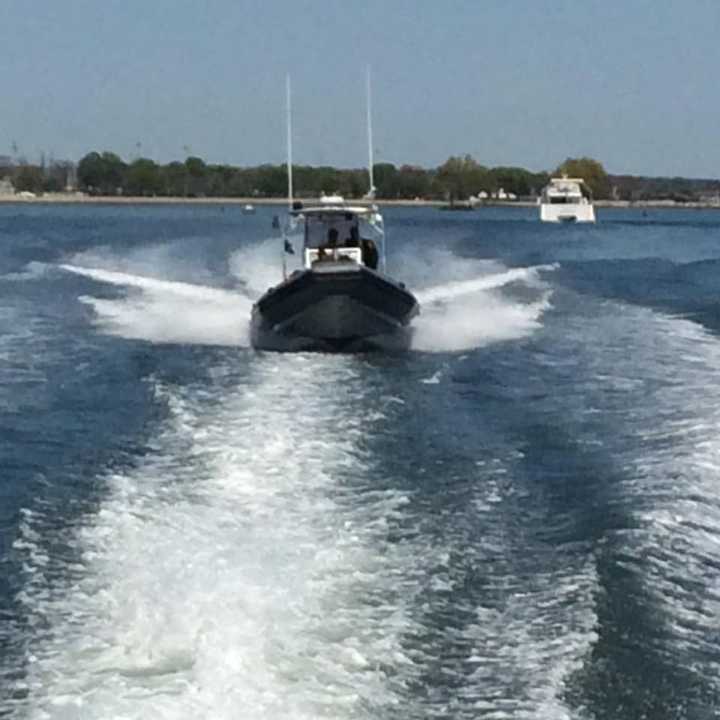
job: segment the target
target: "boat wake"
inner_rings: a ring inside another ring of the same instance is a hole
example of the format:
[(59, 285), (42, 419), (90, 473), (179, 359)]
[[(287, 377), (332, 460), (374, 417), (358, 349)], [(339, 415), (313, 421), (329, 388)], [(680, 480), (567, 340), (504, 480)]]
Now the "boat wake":
[[(158, 401), (165, 400), (171, 413), (155, 441), (155, 451), (136, 470), (106, 473), (107, 496), (98, 508), (58, 541), (68, 549), (59, 557), (46, 549), (47, 536), (38, 531), (43, 511), (26, 511), (14, 550), (25, 558), (28, 577), (21, 599), (35, 633), (27, 638), (31, 653), (24, 679), (17, 683), (18, 711), (29, 717), (78, 718), (235, 718), (240, 715), (256, 718), (372, 717), (398, 705), (403, 689), (392, 669), (413, 665), (401, 642), (413, 624), (399, 598), (398, 574), (414, 561), (409, 547), (388, 540), (388, 524), (410, 502), (401, 490), (378, 490), (362, 479), (370, 475), (371, 458), (361, 449), (368, 420), (362, 410), (366, 386), (355, 362), (346, 358), (295, 355), (271, 358), (240, 384), (231, 367), (219, 366), (215, 377), (222, 386), (201, 391), (154, 383)], [(297, 432), (296, 418), (302, 416), (303, 433)]]
[[(461, 272), (465, 277), (426, 287), (416, 293), (422, 308), (421, 314), (414, 322), (413, 349), (430, 352), (447, 352), (467, 350), (496, 342), (522, 338), (540, 328), (542, 315), (550, 306), (551, 291), (540, 275), (555, 270), (557, 266), (551, 265), (508, 269), (494, 262), (462, 261)], [(445, 258), (437, 266), (457, 271), (460, 260)]]
[(132, 339), (140, 339), (158, 343), (184, 343), (242, 347), (248, 345), (248, 322), (252, 301), (240, 292), (181, 282), (164, 280), (98, 268), (91, 268), (63, 263), (62, 269), (102, 283), (128, 288), (128, 293), (120, 298), (100, 298), (87, 295), (79, 297), (80, 301), (91, 307), (95, 313), (97, 325), (106, 333)]
[[(571, 717), (563, 696), (566, 680), (583, 664), (594, 642), (596, 574), (591, 560), (553, 557), (531, 531), (524, 532), (529, 496), (518, 481), (521, 452), (482, 453), (464, 483), (456, 477), (441, 493), (466, 500), (460, 508), (429, 513), (421, 479), (396, 476), (371, 447), (400, 428), (409, 408), (381, 367), (369, 383), (367, 365), (355, 358), (299, 354), (268, 357), (245, 375), (234, 364), (216, 363), (210, 384), (183, 387), (149, 378), (158, 402), (165, 402), (169, 413), (153, 437), (153, 449), (136, 468), (107, 470), (97, 480), (105, 490), (98, 506), (71, 528), (48, 529), (48, 508), (25, 509), (14, 551), (22, 559), (26, 578), (19, 600), (28, 619), (26, 668), (15, 684), (14, 717), (165, 719), (214, 718), (353, 718), (504, 717)], [(423, 470), (434, 467), (435, 453), (417, 461)]]
[[(154, 277), (127, 269), (117, 259), (102, 266), (96, 256), (92, 267), (86, 265), (88, 257), (80, 256), (76, 261), (59, 265), (61, 269), (92, 280), (127, 289), (123, 296), (111, 298), (84, 294), (79, 299), (93, 310), (97, 326), (106, 333), (130, 339), (141, 339), (156, 343), (180, 343), (243, 347), (249, 346), (249, 323), (252, 304), (265, 290), (282, 279), (278, 261), (277, 239), (271, 239), (232, 252), (227, 263), (234, 290)], [(551, 292), (541, 275), (556, 269), (554, 265), (519, 268), (507, 268), (495, 262), (461, 259), (448, 252), (436, 251), (402, 268), (407, 285), (415, 290), (422, 311), (413, 323), (412, 349), (425, 352), (450, 352), (467, 350), (496, 342), (526, 337), (540, 327), (542, 314), (548, 309)]]
[(227, 261), (230, 274), (247, 295), (255, 300), (259, 298), (267, 289), (282, 281), (281, 263), (279, 261), (278, 238), (270, 238), (260, 243), (240, 248), (232, 253)]
[[(720, 505), (717, 498), (720, 457), (717, 430), (720, 419), (720, 345), (716, 337), (691, 321), (616, 302), (592, 303), (586, 306), (574, 299), (577, 315), (549, 328), (546, 337), (554, 352), (539, 360), (548, 387), (559, 387), (565, 378), (572, 376), (578, 405), (563, 408), (563, 424), (574, 429), (578, 457), (587, 463), (583, 487), (586, 498), (592, 498), (588, 520), (588, 536), (603, 538), (597, 553), (603, 602), (599, 603), (595, 660), (583, 670), (579, 693), (604, 709), (597, 716), (621, 717), (628, 697), (651, 718), (661, 709), (674, 716), (710, 717), (719, 697), (716, 619), (720, 610), (720, 577), (717, 560), (720, 543)], [(619, 694), (597, 692), (613, 682), (624, 688)], [(565, 451), (566, 463), (573, 453)]]
[[(716, 338), (694, 322), (647, 313), (646, 326), (654, 330), (627, 344), (626, 357), (616, 359), (615, 372), (624, 380), (628, 397), (652, 397), (652, 403), (628, 400), (627, 421), (640, 452), (633, 451), (626, 460), (628, 475), (622, 488), (626, 505), (632, 508), (634, 527), (624, 536), (624, 561), (629, 571), (642, 573), (644, 587), (657, 614), (653, 621), (658, 629), (657, 643), (665, 646), (683, 672), (687, 672), (691, 683), (706, 687), (715, 708), (720, 692), (717, 661), (713, 656), (717, 647), (717, 617), (720, 612), (720, 578), (717, 560), (720, 543), (720, 506), (717, 489), (720, 466), (720, 446), (716, 437), (720, 416), (719, 380), (720, 348)], [(632, 558), (642, 558), (634, 564)]]

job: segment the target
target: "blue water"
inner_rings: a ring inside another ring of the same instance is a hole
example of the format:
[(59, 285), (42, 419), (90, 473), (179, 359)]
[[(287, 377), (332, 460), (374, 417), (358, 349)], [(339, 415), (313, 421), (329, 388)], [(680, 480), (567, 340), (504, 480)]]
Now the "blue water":
[(395, 208), (385, 212), (391, 271), (416, 291), (423, 305), (412, 352), (399, 356), (276, 355), (248, 348), (247, 323), (252, 300), (279, 278), (280, 248), (271, 231), (272, 207), (248, 217), (232, 206), (78, 206), (2, 205), (0, 220), (0, 717), (16, 719), (457, 718), (712, 718), (720, 714), (720, 313), (720, 213), (695, 211), (601, 211), (596, 227), (541, 225), (531, 209), (482, 209), (471, 214)]

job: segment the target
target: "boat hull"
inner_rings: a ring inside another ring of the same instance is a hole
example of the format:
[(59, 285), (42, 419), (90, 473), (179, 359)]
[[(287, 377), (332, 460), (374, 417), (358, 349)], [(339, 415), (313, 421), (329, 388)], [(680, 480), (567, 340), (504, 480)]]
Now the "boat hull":
[(283, 351), (361, 352), (381, 349), (395, 351), (407, 349), (411, 339), (410, 321), (419, 312), (415, 297), (401, 285), (379, 273), (356, 263), (328, 263), (320, 267), (294, 273), (290, 278), (267, 292), (253, 307), (251, 326), (251, 344), (257, 349)]
[(594, 223), (596, 219), (593, 205), (589, 203), (559, 203), (557, 204), (545, 203), (540, 204), (540, 219), (544, 222), (571, 223), (575, 222), (580, 223), (584, 222), (589, 223)]

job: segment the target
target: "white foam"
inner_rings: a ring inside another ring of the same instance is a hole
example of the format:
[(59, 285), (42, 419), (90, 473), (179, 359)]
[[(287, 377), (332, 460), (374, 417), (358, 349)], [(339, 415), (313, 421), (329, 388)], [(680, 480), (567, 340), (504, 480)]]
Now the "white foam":
[(223, 400), (161, 387), (171, 401), (172, 418), (156, 441), (157, 452), (133, 473), (107, 476), (108, 496), (68, 541), (81, 564), (66, 570), (67, 584), (49, 590), (31, 517), (15, 551), (24, 552), (31, 579), (21, 596), (29, 616), (50, 624), (51, 632), (29, 641), (28, 698), (21, 706), (25, 717), (62, 719), (135, 718), (274, 718), (361, 717), (398, 704), (399, 697), (386, 668), (403, 668), (402, 636), (412, 626), (396, 586), (399, 571), (415, 562), (409, 548), (386, 543), (387, 521), (401, 511), (408, 499), (396, 491), (367, 491), (359, 501), (353, 479), (368, 472), (359, 441), (363, 436), (362, 415), (355, 406), (364, 391), (349, 359), (295, 356), (269, 359), (250, 385), (224, 391)]
[(488, 277), (508, 269), (497, 261), (489, 259), (476, 259), (459, 257), (446, 248), (440, 248), (435, 245), (425, 246), (419, 240), (412, 253), (406, 252), (389, 264), (389, 273), (401, 280), (416, 293), (420, 293), (431, 288), (457, 282), (474, 280), (480, 277)]
[(477, 623), (467, 628), (465, 633), (475, 645), (474, 653), (467, 660), (477, 667), (466, 686), (459, 692), (487, 717), (529, 720), (548, 718), (555, 720), (575, 720), (577, 712), (566, 704), (565, 692), (567, 680), (587, 662), (598, 637), (595, 627), (597, 619), (593, 594), (597, 588), (597, 575), (593, 562), (588, 562), (574, 573), (570, 569), (538, 574), (509, 594), (502, 607), (480, 606), (477, 612)]
[[(160, 343), (192, 343), (246, 347), (249, 343), (249, 325), (252, 302), (282, 279), (282, 249), (276, 237), (260, 243), (241, 248), (231, 254), (227, 265), (241, 288), (233, 291), (156, 277), (159, 252), (164, 259), (168, 251), (162, 247), (135, 251), (128, 259), (94, 252), (77, 255), (76, 262), (61, 264), (60, 268), (101, 282), (129, 288), (126, 297), (112, 299), (83, 296), (80, 300), (93, 309), (98, 326), (108, 334)], [(413, 324), (413, 348), (421, 351), (440, 352), (465, 350), (493, 342), (524, 337), (539, 327), (542, 314), (548, 307), (549, 292), (545, 289), (538, 301), (529, 303), (511, 299), (497, 292), (501, 288), (517, 283), (536, 289), (544, 288), (539, 276), (540, 271), (552, 270), (555, 266), (507, 269), (495, 261), (462, 260), (445, 251), (433, 250), (422, 256), (412, 256), (402, 270), (421, 287), (416, 293), (422, 308), (421, 314)], [(107, 266), (87, 266), (88, 262), (104, 262)], [(126, 271), (145, 268), (149, 274)], [(432, 279), (434, 286), (423, 285)]]
[[(282, 244), (275, 237), (263, 242), (246, 246), (232, 253), (228, 261), (230, 272), (239, 283), (238, 289), (230, 290), (175, 279), (190, 277), (210, 280), (210, 274), (206, 268), (193, 266), (193, 261), (180, 255), (171, 244), (134, 249), (125, 255), (119, 255), (107, 248), (96, 249), (75, 255), (73, 262), (60, 265), (62, 269), (97, 281), (127, 288), (129, 292), (125, 297), (112, 299), (84, 296), (79, 299), (93, 309), (98, 327), (107, 333), (131, 339), (141, 339), (156, 343), (178, 343), (235, 346), (249, 346), (249, 326), (252, 303), (270, 286), (282, 280)], [(172, 277), (158, 277), (160, 271)]]
[[(418, 712), (406, 717), (476, 717), (571, 720), (577, 715), (568, 707), (565, 692), (568, 679), (588, 661), (597, 638), (595, 597), (598, 581), (594, 558), (552, 552), (534, 537), (532, 530), (543, 513), (542, 497), (534, 496), (531, 511), (527, 512), (528, 499), (522, 496), (522, 479), (514, 471), (518, 456), (478, 462), (471, 507), (455, 510), (450, 524), (444, 529), (442, 541), (435, 536), (418, 539), (417, 554), (424, 557), (435, 595), (423, 594), (422, 603), (430, 619), (430, 633), (437, 618), (447, 618), (441, 635), (420, 644), (416, 650), (424, 667), (436, 668), (443, 679), (452, 677), (452, 692), (435, 703), (419, 704)], [(482, 577), (482, 592), (468, 591), (468, 578)], [(518, 523), (518, 510), (524, 514), (523, 522)], [(540, 509), (537, 517), (524, 521)], [(468, 531), (474, 539), (468, 543)]]
[(431, 352), (456, 352), (479, 347), (497, 342), (522, 338), (537, 330), (541, 325), (541, 316), (551, 306), (546, 298), (539, 302), (526, 304), (506, 301), (500, 298), (486, 295), (465, 298), (460, 302), (453, 302), (423, 309), (420, 316), (414, 321), (413, 349)]
[[(366, 448), (375, 422), (385, 425), (388, 413), (406, 413), (400, 397), (376, 395), (361, 361), (346, 357), (290, 355), (264, 357), (241, 385), (230, 384), (231, 368), (215, 368), (216, 387), (186, 388), (156, 385), (157, 398), (167, 403), (171, 415), (151, 442), (154, 450), (136, 470), (106, 475), (107, 494), (96, 510), (56, 540), (70, 547), (59, 556), (48, 554), (40, 510), (24, 513), (15, 553), (21, 553), (28, 578), (20, 597), (28, 622), (26, 679), (17, 687), (29, 696), (16, 702), (14, 717), (35, 720), (96, 720), (102, 718), (177, 720), (254, 718), (306, 720), (318, 718), (430, 717), (448, 712), (444, 701), (417, 689), (429, 682), (442, 694), (442, 681), (427, 680), (436, 667), (458, 675), (452, 702), (459, 718), (483, 711), (495, 717), (571, 717), (563, 703), (564, 681), (585, 660), (594, 639), (593, 564), (550, 557), (530, 538), (507, 532), (506, 522), (516, 514), (513, 461), (479, 463), (473, 503), (454, 520), (484, 526), (480, 541), (472, 543), (453, 521), (442, 535), (423, 532), (412, 498), (379, 475)], [(501, 602), (470, 605), (462, 588), (469, 565), (479, 567), (492, 560), (488, 591)], [(438, 618), (465, 618), (459, 626), (450, 620), (445, 642), (435, 642)], [(516, 572), (534, 552), (539, 561), (530, 574)], [(398, 528), (411, 529), (416, 521), (419, 527), (402, 539), (392, 538)]]
[[(644, 327), (643, 338), (652, 327), (653, 340), (631, 348), (635, 362), (644, 367), (644, 382), (653, 384), (652, 402), (634, 409), (632, 426), (640, 453), (628, 464), (629, 476), (623, 489), (634, 502), (638, 529), (627, 535), (627, 540), (643, 560), (646, 584), (657, 606), (664, 609), (670, 630), (674, 637), (676, 657), (690, 670), (720, 690), (720, 666), (716, 659), (716, 643), (712, 639), (720, 609), (720, 581), (715, 568), (720, 552), (720, 503), (717, 496), (720, 483), (720, 442), (717, 437), (720, 424), (720, 342), (694, 323), (679, 319), (657, 317)], [(687, 358), (687, 347), (692, 347), (692, 363)]]
[(421, 379), (421, 384), (428, 384), (432, 385), (439, 384), (444, 374), (444, 368), (436, 371), (430, 376), (426, 378)]
[(247, 346), (249, 341), (249, 322), (251, 300), (239, 292), (175, 281), (171, 281), (98, 268), (90, 268), (64, 263), (62, 269), (105, 283), (130, 288), (129, 295), (115, 300), (84, 296), (79, 299), (94, 309), (98, 326), (107, 333), (129, 338), (146, 340), (158, 343), (186, 343), (240, 346)]
[(673, 663), (719, 692), (720, 676), (714, 635), (720, 610), (720, 579), (716, 570), (720, 547), (720, 440), (720, 341), (694, 322), (663, 315), (648, 309), (609, 303), (590, 318), (581, 315), (564, 323), (560, 343), (571, 342), (575, 347), (555, 347), (556, 355), (569, 358), (566, 373), (573, 376), (577, 391), (595, 394), (592, 411), (598, 422), (611, 422), (612, 435), (603, 439), (622, 478), (607, 490), (617, 494), (618, 505), (631, 516), (627, 527), (616, 531), (621, 554), (615, 561), (636, 578), (643, 605), (652, 608), (652, 620), (659, 636), (651, 640), (673, 659)]
[(269, 288), (281, 282), (283, 278), (282, 269), (283, 259), (286, 263), (295, 262), (299, 256), (291, 256), (284, 254), (283, 243), (276, 238), (270, 238), (260, 243), (242, 247), (231, 254), (228, 263), (230, 272), (242, 285), (249, 296), (255, 298), (259, 297)]
[[(541, 266), (526, 268), (501, 269), (493, 262), (494, 272), (486, 272), (482, 276), (450, 281), (418, 292), (417, 296), (421, 306), (421, 313), (414, 322), (413, 349), (433, 352), (461, 351), (495, 342), (522, 338), (540, 328), (542, 315), (549, 307), (550, 292), (539, 278), (539, 271), (553, 270), (555, 266)], [(535, 290), (539, 299), (533, 302), (522, 301), (498, 292), (500, 288), (518, 283)]]
[(428, 289), (422, 290), (417, 293), (418, 301), (423, 305), (444, 301), (450, 301), (467, 295), (499, 288), (514, 282), (537, 283), (538, 279), (538, 272), (544, 270), (552, 270), (556, 266), (537, 266), (533, 267), (514, 268), (492, 273), (469, 279), (453, 281), (434, 286)]

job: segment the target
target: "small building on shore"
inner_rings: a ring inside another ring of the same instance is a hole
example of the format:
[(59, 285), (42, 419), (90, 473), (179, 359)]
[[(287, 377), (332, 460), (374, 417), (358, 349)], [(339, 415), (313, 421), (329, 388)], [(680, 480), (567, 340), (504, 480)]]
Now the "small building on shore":
[(0, 178), (0, 197), (11, 196), (15, 194), (15, 189), (9, 177)]
[(700, 195), (699, 200), (702, 203), (708, 206), (715, 207), (720, 207), (720, 192), (711, 193), (704, 193)]

